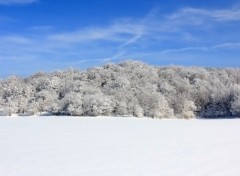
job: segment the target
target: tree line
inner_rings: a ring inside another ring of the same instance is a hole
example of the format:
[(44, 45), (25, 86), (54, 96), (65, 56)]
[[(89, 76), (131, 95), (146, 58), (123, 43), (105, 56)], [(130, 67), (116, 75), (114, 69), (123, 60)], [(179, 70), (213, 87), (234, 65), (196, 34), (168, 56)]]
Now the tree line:
[(40, 72), (26, 78), (21, 78), (16, 76), (12, 76), (6, 79), (0, 81), (0, 114), (4, 115), (21, 114), (25, 115), (30, 114), (38, 114), (42, 112), (47, 112), (56, 115), (89, 116), (132, 116), (141, 117), (145, 116), (155, 118), (192, 118), (197, 116), (202, 117), (236, 117), (240, 115), (240, 68), (213, 68), (170, 66), (162, 67), (149, 65), (138, 61), (125, 61), (117, 64), (107, 64), (101, 67), (90, 68), (85, 71), (81, 71), (76, 69), (70, 69), (48, 73)]

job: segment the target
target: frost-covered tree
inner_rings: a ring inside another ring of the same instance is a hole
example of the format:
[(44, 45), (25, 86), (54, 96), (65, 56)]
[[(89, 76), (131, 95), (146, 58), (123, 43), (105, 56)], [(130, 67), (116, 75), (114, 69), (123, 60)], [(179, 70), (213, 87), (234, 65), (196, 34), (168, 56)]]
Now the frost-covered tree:
[(231, 103), (231, 110), (230, 110), (232, 114), (232, 115), (236, 116), (240, 116), (240, 85), (234, 85), (232, 88), (231, 92), (232, 94), (233, 99), (232, 100), (230, 103)]
[(80, 116), (83, 115), (83, 110), (82, 106), (83, 106), (82, 100), (83, 102), (81, 94), (74, 92), (68, 92), (64, 97), (59, 103), (58, 110), (56, 110), (62, 114), (68, 114), (76, 116)]
[(87, 95), (83, 96), (83, 115), (90, 116), (99, 116), (103, 115), (107, 116), (112, 114), (113, 108), (111, 100), (107, 97), (101, 94), (89, 94), (91, 95)]
[(195, 116), (195, 112), (197, 109), (197, 108), (194, 103), (193, 101), (188, 100), (184, 100), (183, 105), (183, 107), (181, 115), (182, 117), (187, 119), (192, 118)]
[(4, 80), (0, 80), (0, 115), (11, 115), (16, 113), (27, 114), (37, 114), (46, 111), (55, 114), (64, 115), (91, 116), (109, 115), (124, 116), (135, 116), (139, 117), (148, 116), (154, 118), (169, 118), (173, 117), (182, 118), (192, 118), (196, 116), (209, 117), (213, 117), (240, 116), (240, 68), (213, 68), (191, 67), (174, 66), (160, 67), (148, 65), (137, 61), (126, 61), (118, 64), (107, 64), (101, 67), (90, 68), (85, 71), (80, 71), (76, 69), (69, 69), (62, 71), (57, 71), (50, 73), (39, 73), (23, 79), (19, 77), (12, 76)]

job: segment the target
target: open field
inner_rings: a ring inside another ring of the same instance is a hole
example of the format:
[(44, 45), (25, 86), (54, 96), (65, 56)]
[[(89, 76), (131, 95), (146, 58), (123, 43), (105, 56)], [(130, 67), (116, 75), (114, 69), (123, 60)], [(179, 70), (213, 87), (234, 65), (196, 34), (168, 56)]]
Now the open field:
[(0, 175), (3, 176), (110, 176), (176, 176), (180, 175), (189, 176), (201, 176), (205, 175), (218, 176), (240, 176), (240, 119), (204, 120), (197, 119), (189, 120), (156, 120), (144, 118), (108, 118), (104, 117), (100, 118), (66, 117), (0, 117)]

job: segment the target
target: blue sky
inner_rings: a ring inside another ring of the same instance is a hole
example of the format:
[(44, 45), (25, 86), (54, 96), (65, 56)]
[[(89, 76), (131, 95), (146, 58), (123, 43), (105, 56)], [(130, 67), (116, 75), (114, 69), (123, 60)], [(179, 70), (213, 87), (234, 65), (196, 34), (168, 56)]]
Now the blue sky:
[(83, 69), (94, 66), (102, 65), (106, 63), (113, 62), (113, 63), (128, 59), (137, 60), (141, 60), (147, 63), (157, 65), (176, 65), (218, 67), (240, 67), (240, 3), (236, 0), (201, 0), (171, 0), (167, 1), (159, 0), (74, 0), (70, 1), (64, 0), (55, 1), (51, 0), (0, 0), (0, 79), (12, 75), (26, 76), (41, 71), (52, 71), (71, 67)]

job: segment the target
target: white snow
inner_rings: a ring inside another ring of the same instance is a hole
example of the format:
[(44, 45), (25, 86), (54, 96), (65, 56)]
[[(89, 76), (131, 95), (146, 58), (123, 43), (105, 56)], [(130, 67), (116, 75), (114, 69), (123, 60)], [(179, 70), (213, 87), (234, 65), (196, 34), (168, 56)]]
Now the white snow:
[(129, 118), (93, 118), (71, 117), (0, 117), (0, 176), (211, 176), (240, 176), (240, 119), (208, 120), (161, 120)]

